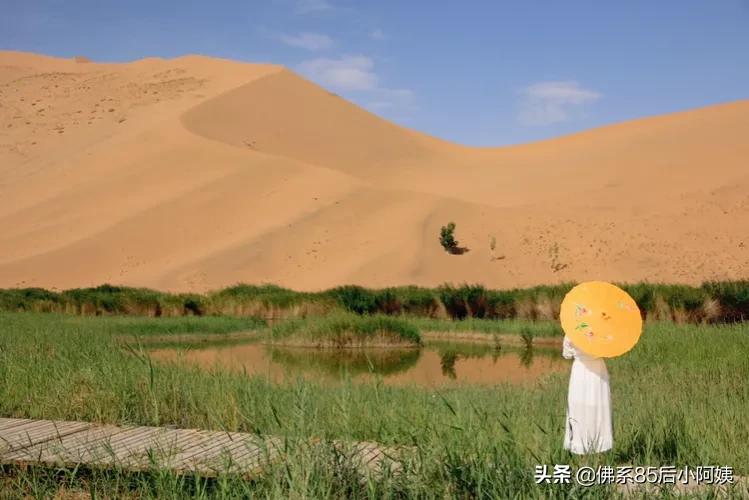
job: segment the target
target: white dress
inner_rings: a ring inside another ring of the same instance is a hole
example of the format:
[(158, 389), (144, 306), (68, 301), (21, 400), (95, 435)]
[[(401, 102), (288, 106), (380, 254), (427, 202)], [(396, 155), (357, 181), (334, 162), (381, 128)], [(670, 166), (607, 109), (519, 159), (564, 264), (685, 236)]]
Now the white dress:
[(576, 454), (597, 453), (611, 449), (613, 444), (612, 431), (612, 421), (609, 376), (603, 359), (590, 356), (576, 348), (565, 335), (563, 346), (563, 358), (574, 359), (570, 375), (564, 448)]

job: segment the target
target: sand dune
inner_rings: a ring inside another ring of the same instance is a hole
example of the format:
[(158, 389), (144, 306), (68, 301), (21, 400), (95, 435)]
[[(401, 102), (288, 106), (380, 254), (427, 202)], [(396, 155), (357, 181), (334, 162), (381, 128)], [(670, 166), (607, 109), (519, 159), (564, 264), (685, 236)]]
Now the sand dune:
[[(175, 290), (205, 290), (241, 282), (271, 282), (298, 289), (315, 289), (351, 283), (373, 286), (478, 282), (495, 288), (588, 279), (686, 282), (749, 277), (749, 100), (623, 123), (539, 143), (501, 148), (467, 148), (394, 125), (278, 66), (246, 64), (197, 56), (108, 64), (14, 52), (0, 53), (0, 286), (76, 287), (112, 283)], [(447, 255), (436, 241), (440, 226), (452, 220), (457, 223), (457, 239), (470, 250), (462, 255)], [(489, 237), (497, 240), (496, 259), (490, 259)]]

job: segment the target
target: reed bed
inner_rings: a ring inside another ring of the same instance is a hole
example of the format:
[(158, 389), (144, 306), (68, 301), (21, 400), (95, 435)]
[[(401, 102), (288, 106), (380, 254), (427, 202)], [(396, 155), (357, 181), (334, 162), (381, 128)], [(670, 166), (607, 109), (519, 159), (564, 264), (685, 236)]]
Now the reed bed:
[(421, 342), (421, 337), (418, 329), (410, 322), (403, 319), (379, 314), (362, 316), (351, 313), (336, 313), (326, 316), (313, 318), (288, 320), (277, 324), (270, 328), (268, 340), (274, 343), (314, 347), (330, 347), (339, 348), (373, 346), (395, 347), (412, 346), (418, 346)]
[[(559, 285), (507, 290), (491, 290), (479, 285), (444, 285), (433, 289), (413, 286), (370, 289), (357, 286), (345, 286), (318, 292), (299, 292), (272, 285), (239, 285), (204, 294), (174, 294), (147, 289), (104, 285), (94, 288), (76, 289), (57, 292), (36, 288), (0, 290), (0, 311), (15, 312), (21, 311), (52, 312), (80, 315), (129, 315), (159, 317), (218, 315), (227, 316), (254, 316), (272, 320), (318, 316), (337, 311), (346, 311), (363, 315), (372, 314), (403, 315), (437, 319), (500, 319), (557, 320), (562, 299), (574, 282)], [(695, 286), (648, 283), (620, 284), (635, 298), (646, 320), (664, 320), (680, 323), (720, 323), (741, 321), (749, 317), (749, 280), (737, 281), (708, 282)]]

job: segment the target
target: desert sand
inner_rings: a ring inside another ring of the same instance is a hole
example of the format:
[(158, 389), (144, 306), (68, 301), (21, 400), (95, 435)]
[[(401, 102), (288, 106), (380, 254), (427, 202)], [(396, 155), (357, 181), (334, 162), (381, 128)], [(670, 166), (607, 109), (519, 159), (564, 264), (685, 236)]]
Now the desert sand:
[[(177, 291), (203, 291), (239, 283), (273, 283), (300, 290), (316, 290), (346, 283), (377, 287), (406, 284), (477, 283), (502, 288), (588, 279), (690, 283), (749, 277), (749, 100), (621, 123), (547, 141), (501, 148), (468, 148), (394, 125), (279, 66), (249, 64), (197, 56), (107, 64), (94, 63), (84, 57), (61, 59), (20, 52), (0, 52), (0, 287), (71, 288), (109, 283)], [(450, 221), (457, 223), (456, 237), (469, 251), (459, 256), (446, 253), (438, 243), (439, 228)], [(489, 240), (496, 237), (495, 259), (490, 256)]]

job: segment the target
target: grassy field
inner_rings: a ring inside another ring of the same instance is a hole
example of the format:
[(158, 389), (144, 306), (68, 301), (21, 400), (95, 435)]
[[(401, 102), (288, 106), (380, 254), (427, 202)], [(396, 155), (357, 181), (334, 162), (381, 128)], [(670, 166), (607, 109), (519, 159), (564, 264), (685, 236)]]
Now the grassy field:
[[(427, 498), (605, 498), (617, 495), (610, 487), (583, 488), (573, 485), (536, 486), (533, 477), (534, 466), (540, 464), (718, 465), (733, 465), (736, 475), (749, 475), (749, 424), (749, 325), (702, 326), (649, 322), (637, 349), (620, 359), (609, 360), (614, 410), (614, 450), (599, 457), (578, 458), (562, 451), (567, 375), (551, 374), (529, 388), (502, 384), (494, 387), (465, 386), (436, 391), (374, 383), (332, 385), (300, 380), (284, 386), (222, 370), (206, 372), (190, 366), (154, 363), (135, 341), (123, 346), (121, 335), (178, 335), (186, 331), (221, 335), (257, 327), (256, 320), (217, 317), (155, 318), (84, 317), (29, 313), (0, 313), (0, 416), (236, 430), (288, 436), (289, 459), (251, 483), (227, 476), (214, 480), (176, 477), (168, 473), (132, 474), (123, 471), (26, 469), (4, 467), (0, 487), (7, 498), (28, 495), (45, 499), (60, 491), (94, 491), (98, 497), (169, 498), (200, 497), (336, 498), (347, 497), (386, 498), (420, 497)], [(348, 467), (333, 465), (335, 454), (310, 451), (303, 443), (311, 436), (417, 446), (420, 459), (406, 464), (403, 476), (372, 478), (362, 485)], [(549, 325), (528, 323), (525, 327), (548, 332)], [(455, 332), (466, 328), (458, 323)]]

